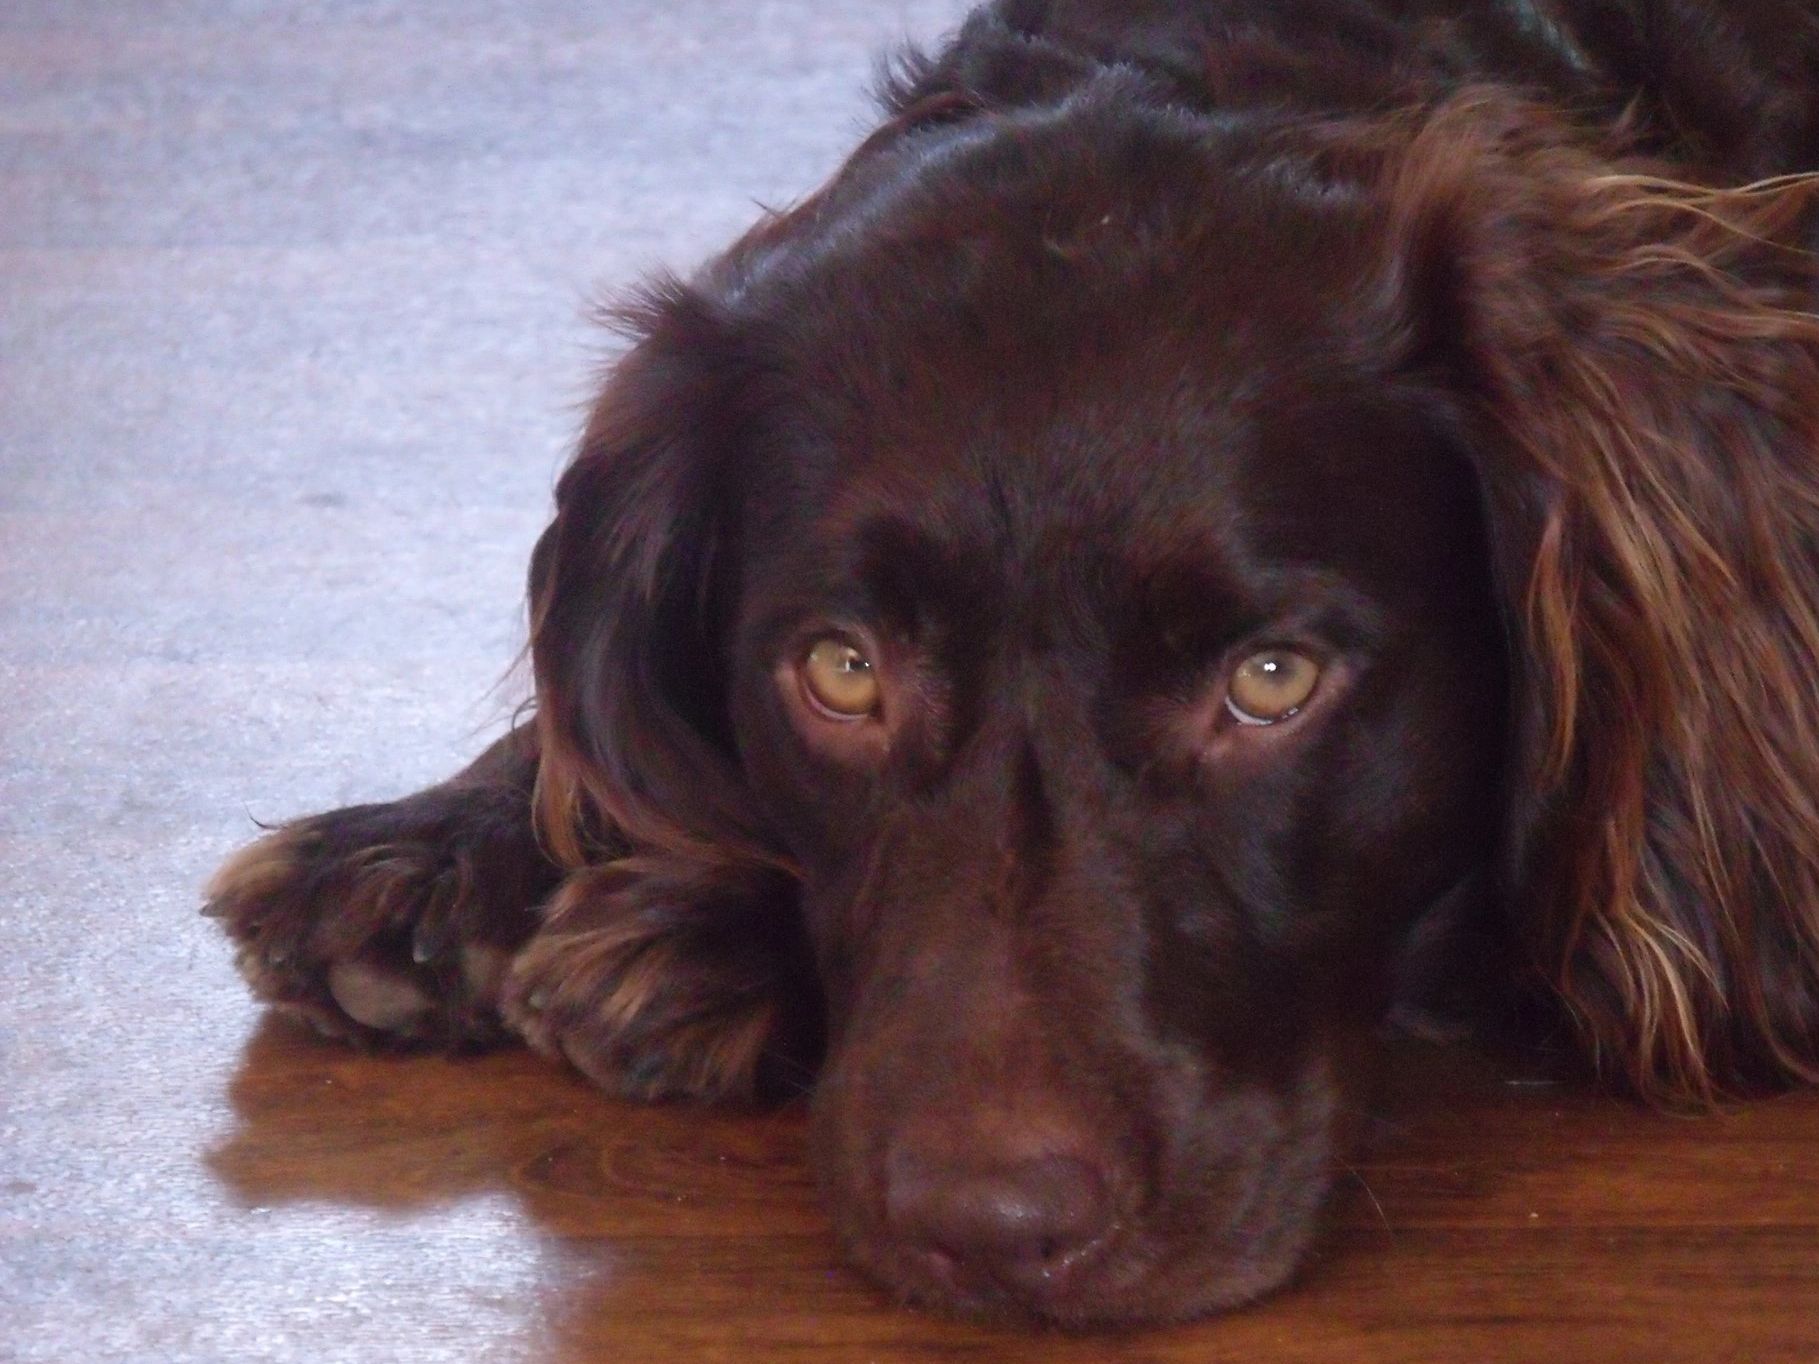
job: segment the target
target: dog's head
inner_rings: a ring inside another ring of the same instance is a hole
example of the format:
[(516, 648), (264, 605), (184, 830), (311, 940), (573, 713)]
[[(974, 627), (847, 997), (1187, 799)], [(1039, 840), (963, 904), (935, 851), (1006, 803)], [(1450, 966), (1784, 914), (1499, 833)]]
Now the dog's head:
[[(559, 845), (619, 848), (648, 898), (768, 896), (771, 952), (801, 936), (827, 1038), (816, 1116), (835, 1220), (860, 1261), (910, 1296), (1075, 1321), (1178, 1317), (1248, 1298), (1284, 1279), (1308, 1240), (1369, 1076), (1370, 1040), (1394, 1009), (1426, 1007), (1433, 987), (1507, 974), (1494, 945), (1508, 922), (1615, 1069), (1649, 1092), (1681, 1095), (1770, 1073), (1798, 1042), (1759, 960), (1791, 930), (1744, 894), (1786, 877), (1817, 884), (1786, 759), (1814, 723), (1775, 697), (1815, 635), (1811, 573), (1776, 494), (1810, 496), (1812, 429), (1813, 330), (1755, 254), (1794, 210), (1788, 195), (1690, 197), (1612, 168), (1531, 107), (1479, 98), (1403, 119), (1297, 127), (1187, 115), (1115, 73), (1040, 111), (906, 113), (805, 207), (760, 226), (698, 280), (649, 294), (532, 567), (546, 827)], [(707, 1054), (699, 1089), (740, 1093), (778, 1038), (761, 1026)], [(1777, 728), (1756, 761), (1721, 750), (1746, 715)], [(1726, 780), (1756, 841), (1711, 796)]]

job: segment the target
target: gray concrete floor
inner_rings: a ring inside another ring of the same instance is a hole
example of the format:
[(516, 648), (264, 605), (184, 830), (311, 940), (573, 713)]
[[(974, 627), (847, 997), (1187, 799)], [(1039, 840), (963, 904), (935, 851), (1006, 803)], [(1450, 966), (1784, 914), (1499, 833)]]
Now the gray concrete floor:
[[(69, 1248), (65, 1275), (20, 1258), (70, 1211), (130, 1228), (145, 1184), (193, 1178), (212, 1110), (256, 1018), (215, 927), (197, 918), (198, 889), (218, 858), (267, 820), (403, 792), (452, 770), (505, 721), (523, 682), (502, 677), (522, 642), (521, 572), (607, 344), (583, 319), (590, 299), (657, 265), (689, 267), (770, 204), (805, 193), (832, 169), (863, 128), (872, 53), (909, 33), (933, 39), (960, 14), (959, 0), (367, 0), (8, 0), (0, 6), (0, 1359), (61, 1359), (52, 1323), (84, 1309), (77, 1276), (119, 1251), (115, 1239)], [(158, 1358), (125, 1309), (83, 1358)], [(179, 1312), (204, 1290), (177, 1281), (160, 1289)]]

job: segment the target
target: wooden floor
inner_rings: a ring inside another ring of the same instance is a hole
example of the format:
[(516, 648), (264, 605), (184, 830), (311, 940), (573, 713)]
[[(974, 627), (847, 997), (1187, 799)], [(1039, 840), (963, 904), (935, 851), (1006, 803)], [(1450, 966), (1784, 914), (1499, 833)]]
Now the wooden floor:
[[(28, 1359), (720, 1361), (1372, 1361), (1812, 1361), (1819, 1349), (1819, 1100), (1802, 1096), (1700, 1121), (1650, 1116), (1610, 1101), (1507, 1080), (1473, 1057), (1415, 1049), (1399, 1055), (1383, 1133), (1356, 1170), (1322, 1251), (1296, 1287), (1261, 1306), (1209, 1324), (1115, 1337), (1047, 1337), (932, 1318), (890, 1304), (838, 1262), (802, 1156), (802, 1114), (728, 1115), (617, 1104), (521, 1053), (465, 1061), (364, 1059), (273, 1021), (253, 1032), (223, 1093), (204, 1096), (197, 1112), (173, 1112), (162, 1076), (138, 1082), (138, 1131), (95, 1134), (114, 1159), (97, 1169), (83, 1141), (27, 1181), (4, 1183), (8, 1312), (30, 1324)], [(168, 1133), (210, 1128), (201, 1147), (170, 1146)]]
[(886, 1302), (838, 1261), (804, 1161), (802, 1117), (629, 1108), (519, 1053), (462, 1061), (362, 1058), (263, 1018), (243, 993), (216, 927), (193, 912), (211, 865), (266, 820), (407, 790), (453, 769), (494, 731), (519, 694), (497, 680), (522, 640), (520, 575), (597, 360), (584, 298), (662, 262), (686, 268), (752, 215), (815, 184), (857, 133), (869, 50), (950, 23), (964, 0), (426, 0), (419, 4), (348, 0), (7, 0), (0, 4), (0, 1360), (7, 1364), (425, 1364), (430, 1361), (831, 1361), (1819, 1361), (1819, 1096), (1797, 1096), (1706, 1119), (1670, 1118), (1524, 1079), (1469, 1056), (1413, 1050), (1398, 1055), (1378, 1141), (1359, 1162), (1320, 1254), (1293, 1290), (1226, 1320), (1114, 1339), (1042, 1337), (931, 1318)]

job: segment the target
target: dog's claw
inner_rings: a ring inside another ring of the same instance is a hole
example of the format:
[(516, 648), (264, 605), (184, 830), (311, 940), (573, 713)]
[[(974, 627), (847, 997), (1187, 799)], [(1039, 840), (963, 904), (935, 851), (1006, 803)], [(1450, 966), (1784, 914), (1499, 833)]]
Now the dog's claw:
[(431, 1010), (431, 1000), (409, 982), (361, 962), (343, 962), (332, 967), (328, 974), (328, 987), (335, 1001), (349, 1017), (369, 1028), (382, 1032), (394, 1032), (406, 1029)]

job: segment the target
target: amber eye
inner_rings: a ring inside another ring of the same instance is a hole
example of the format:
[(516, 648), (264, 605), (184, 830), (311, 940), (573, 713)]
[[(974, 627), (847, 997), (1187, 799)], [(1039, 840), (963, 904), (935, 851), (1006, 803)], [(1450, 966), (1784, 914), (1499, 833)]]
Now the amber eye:
[(1269, 725), (1292, 716), (1304, 705), (1315, 689), (1320, 675), (1320, 666), (1307, 656), (1288, 650), (1269, 650), (1254, 654), (1243, 660), (1232, 676), (1227, 697), (1227, 708), (1242, 725)]
[(803, 682), (811, 700), (836, 719), (860, 719), (875, 711), (879, 702), (880, 687), (872, 664), (857, 648), (844, 639), (830, 637), (818, 640), (811, 646), (801, 666)]

